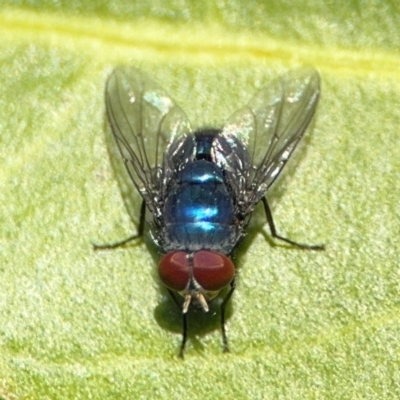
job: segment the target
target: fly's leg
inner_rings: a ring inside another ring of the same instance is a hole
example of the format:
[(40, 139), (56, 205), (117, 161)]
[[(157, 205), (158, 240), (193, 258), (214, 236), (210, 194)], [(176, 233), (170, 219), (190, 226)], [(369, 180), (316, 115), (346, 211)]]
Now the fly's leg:
[(179, 357), (183, 359), (184, 357), (184, 352), (187, 339), (187, 313), (182, 313), (183, 330), (182, 333), (182, 340), (179, 353)]
[[(187, 340), (187, 313), (182, 313), (182, 320), (183, 324), (182, 335), (182, 339), (179, 353), (179, 357), (183, 359), (184, 357), (184, 352)], [(168, 290), (168, 291), (170, 295), (174, 302), (180, 310), (182, 310), (182, 306), (181, 305), (177, 299), (173, 291), (169, 289)]]
[(138, 233), (122, 240), (117, 242), (104, 244), (92, 244), (94, 250), (99, 250), (114, 249), (123, 246), (128, 243), (139, 238), (143, 235), (144, 230), (145, 218), (145, 203), (146, 202), (142, 201), (140, 213), (140, 217), (138, 229)]
[(229, 352), (229, 349), (228, 340), (225, 327), (225, 308), (233, 293), (236, 287), (235, 279), (233, 279), (230, 285), (230, 289), (229, 291), (222, 302), (220, 307), (221, 311), (221, 326), (223, 345), (223, 352)]
[(271, 210), (269, 206), (268, 202), (265, 196), (262, 199), (263, 204), (268, 224), (270, 228), (271, 234), (274, 238), (281, 240), (295, 246), (303, 249), (316, 250), (323, 250), (325, 249), (325, 245), (310, 245), (296, 242), (284, 237), (283, 237), (277, 233), (273, 219)]
[(92, 243), (93, 248), (95, 251), (100, 250), (104, 250), (113, 249), (124, 246), (126, 244), (130, 242), (139, 238), (143, 234), (138, 232), (138, 233), (131, 236), (120, 241), (114, 242), (113, 243), (99, 244)]

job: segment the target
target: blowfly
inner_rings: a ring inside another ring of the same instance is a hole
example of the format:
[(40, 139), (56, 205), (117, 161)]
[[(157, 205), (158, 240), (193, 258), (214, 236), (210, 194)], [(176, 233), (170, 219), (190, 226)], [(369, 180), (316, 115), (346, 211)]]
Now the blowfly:
[[(315, 113), (320, 93), (319, 73), (315, 69), (297, 70), (288, 73), (260, 90), (247, 105), (235, 112), (226, 122), (222, 128), (193, 130), (186, 115), (165, 91), (143, 73), (132, 67), (117, 67), (107, 81), (105, 96), (108, 121), (111, 128), (107, 140), (111, 157), (123, 165), (119, 179), (123, 184), (128, 207), (138, 206), (135, 191), (139, 194), (141, 203), (137, 234), (115, 244), (95, 245), (95, 249), (116, 248), (143, 235), (146, 219), (149, 224), (151, 237), (162, 255), (158, 265), (158, 272), (160, 279), (183, 312), (183, 332), (179, 355), (183, 357), (187, 336), (187, 311), (193, 306), (208, 312), (210, 301), (216, 297), (223, 288), (228, 288), (221, 304), (221, 326), (224, 352), (229, 350), (225, 326), (225, 308), (235, 288), (235, 268), (231, 258), (233, 252), (244, 236), (255, 206), (262, 202), (272, 237), (300, 248), (322, 250), (323, 246), (298, 243), (278, 234), (266, 195), (270, 187), (277, 179), (303, 137)], [(174, 294), (179, 293), (181, 301)]]

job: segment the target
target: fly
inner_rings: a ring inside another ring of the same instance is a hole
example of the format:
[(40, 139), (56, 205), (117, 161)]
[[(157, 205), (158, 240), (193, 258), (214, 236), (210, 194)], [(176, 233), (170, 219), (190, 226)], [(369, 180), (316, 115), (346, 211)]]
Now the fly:
[[(116, 248), (142, 236), (147, 214), (152, 239), (162, 255), (158, 265), (159, 277), (183, 313), (183, 332), (179, 355), (183, 357), (187, 336), (187, 313), (191, 305), (208, 312), (210, 303), (225, 287), (229, 288), (221, 304), (221, 326), (224, 352), (229, 350), (225, 326), (225, 308), (235, 289), (235, 268), (231, 258), (233, 252), (245, 234), (254, 208), (261, 201), (264, 207), (267, 222), (273, 237), (303, 249), (322, 250), (324, 246), (299, 243), (281, 236), (276, 229), (266, 194), (280, 174), (304, 135), (315, 113), (320, 93), (320, 80), (318, 72), (313, 69), (290, 72), (259, 91), (248, 104), (234, 113), (221, 129), (208, 129), (192, 130), (186, 115), (164, 90), (140, 71), (132, 67), (117, 67), (107, 81), (105, 96), (107, 114), (111, 133), (107, 138), (110, 156), (123, 166), (118, 175), (119, 181), (126, 187), (127, 203), (130, 213), (136, 203), (134, 187), (141, 198), (140, 217), (138, 223), (138, 233), (120, 242), (104, 245), (94, 245), (95, 249)], [(180, 302), (174, 293), (178, 293), (184, 298)]]

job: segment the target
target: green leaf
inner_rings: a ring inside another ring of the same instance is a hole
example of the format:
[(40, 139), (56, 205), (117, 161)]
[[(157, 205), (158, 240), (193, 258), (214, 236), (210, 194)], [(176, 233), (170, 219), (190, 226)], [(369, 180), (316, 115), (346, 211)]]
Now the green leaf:
[[(394, 1), (338, 2), (182, 1), (53, 2), (32, 0), (28, 1), (3, 1), (0, 13), (0, 149), (1, 153), (0, 202), (0, 399), (105, 399), (181, 399), (277, 398), (284, 399), (399, 399), (399, 383), (400, 325), (398, 316), (400, 224), (399, 190), (400, 58), (398, 53), (400, 6)], [(307, 252), (272, 244), (267, 226), (260, 233), (252, 229), (238, 254), (239, 277), (227, 324), (232, 353), (222, 355), (218, 313), (192, 313), (189, 318), (189, 339), (185, 361), (178, 359), (181, 324), (180, 313), (156, 280), (156, 261), (143, 242), (116, 251), (92, 252), (91, 242), (120, 240), (134, 230), (124, 207), (105, 147), (104, 83), (112, 68), (120, 63), (138, 66), (159, 82), (184, 109), (195, 126), (218, 126), (259, 88), (284, 70), (307, 63), (320, 69), (323, 93), (316, 121), (300, 163), (272, 194), (275, 223), (281, 233), (295, 240), (327, 244), (326, 252)]]

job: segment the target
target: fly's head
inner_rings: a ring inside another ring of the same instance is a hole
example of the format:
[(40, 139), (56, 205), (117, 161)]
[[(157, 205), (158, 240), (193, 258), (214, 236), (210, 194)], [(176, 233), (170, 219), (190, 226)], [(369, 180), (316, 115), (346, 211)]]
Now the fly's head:
[(182, 309), (183, 314), (187, 312), (190, 304), (202, 309), (206, 312), (209, 311), (208, 302), (217, 296), (219, 292), (233, 281), (235, 274), (235, 270), (232, 260), (225, 255), (213, 251), (201, 250), (196, 252), (190, 253), (182, 251), (176, 251), (170, 252), (163, 256), (158, 265), (158, 270), (161, 281), (170, 289), (178, 292), (184, 297), (184, 301)]

